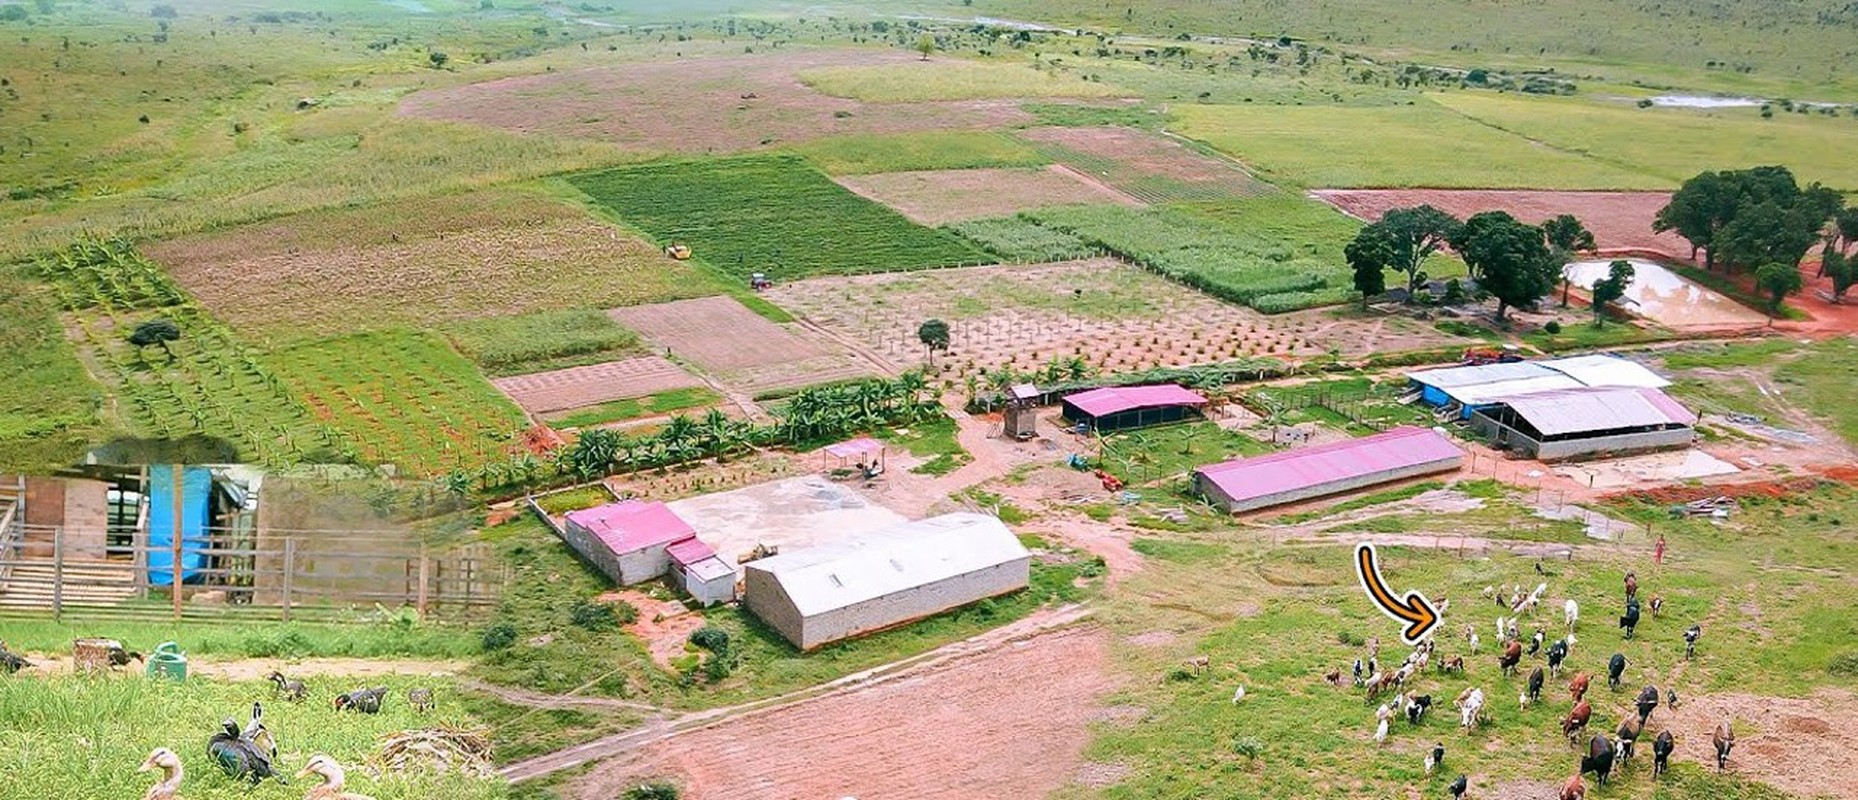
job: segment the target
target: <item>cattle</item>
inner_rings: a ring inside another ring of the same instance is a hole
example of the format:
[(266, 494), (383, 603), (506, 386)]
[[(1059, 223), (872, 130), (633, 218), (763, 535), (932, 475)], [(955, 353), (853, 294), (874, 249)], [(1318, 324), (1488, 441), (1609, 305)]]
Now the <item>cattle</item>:
[(1667, 730), (1660, 733), (1654, 742), (1654, 778), (1663, 774), (1668, 768), (1668, 760), (1674, 749), (1674, 736)]
[(1447, 787), (1448, 791), (1455, 800), (1461, 800), (1468, 786), (1468, 780), (1466, 776), (1461, 774)]
[(1527, 654), (1530, 656), (1535, 656), (1540, 652), (1545, 638), (1543, 631), (1538, 627), (1531, 637), (1531, 642)]
[(1634, 716), (1626, 716), (1615, 731), (1618, 741), (1619, 756), (1621, 760), (1630, 760), (1633, 755), (1634, 746), (1643, 729), (1643, 722)]
[(1425, 772), (1429, 776), (1439, 765), (1441, 767), (1445, 751), (1442, 742), (1435, 742), (1434, 746), (1427, 755), (1424, 762)]
[(1700, 625), (1694, 624), (1684, 632), (1685, 648), (1685, 656), (1686, 660), (1690, 660), (1694, 655), (1694, 651), (1696, 643), (1700, 637), (1701, 631)]
[(1628, 639), (1633, 638), (1636, 627), (1640, 619), (1640, 605), (1636, 599), (1631, 599), (1626, 602), (1625, 612), (1619, 619), (1618, 625), (1625, 632), (1624, 637)]
[(1558, 677), (1560, 668), (1570, 649), (1570, 641), (1566, 639), (1561, 639), (1550, 645), (1546, 654), (1549, 671), (1552, 676)]
[(1622, 677), (1627, 665), (1627, 661), (1623, 654), (1617, 652), (1610, 657), (1608, 664), (1608, 682), (1609, 688), (1615, 691), (1619, 689)]
[(1572, 744), (1585, 729), (1590, 719), (1592, 711), (1590, 704), (1584, 700), (1580, 700), (1570, 711), (1562, 723), (1562, 731)]
[(1481, 689), (1473, 689), (1461, 707), (1461, 726), (1468, 729), (1473, 728), (1478, 724), (1481, 716), (1481, 711), (1484, 704), (1484, 695)]
[(1512, 640), (1506, 646), (1499, 659), (1500, 670), (1506, 675), (1510, 675), (1515, 671), (1522, 657), (1522, 650), (1520, 642)]
[(1543, 668), (1539, 665), (1531, 673), (1528, 678), (1527, 689), (1528, 696), (1531, 701), (1539, 702), (1542, 688), (1545, 682), (1545, 677)]
[(1432, 703), (1431, 695), (1418, 695), (1406, 706), (1406, 714), (1409, 724), (1418, 724), (1421, 719)]
[(1559, 795), (1559, 800), (1584, 800), (1586, 793), (1585, 787), (1581, 775), (1577, 773), (1564, 783)]
[(1655, 618), (1659, 617), (1661, 613), (1664, 601), (1661, 595), (1654, 595), (1649, 598), (1648, 605), (1650, 614)]
[(1576, 674), (1569, 684), (1569, 690), (1572, 701), (1579, 702), (1584, 698), (1584, 694), (1588, 689), (1590, 682), (1590, 676), (1584, 672)]
[(1625, 596), (1629, 600), (1635, 598), (1638, 590), (1638, 583), (1635, 572), (1628, 571), (1624, 579)]
[(1648, 686), (1644, 687), (1637, 697), (1636, 704), (1639, 717), (1641, 723), (1647, 721), (1659, 703), (1659, 693), (1655, 686)]
[(1465, 671), (1465, 664), (1463, 656), (1454, 656), (1450, 658), (1442, 659), (1439, 663), (1439, 670), (1442, 672), (1455, 672), (1461, 674)]
[(1590, 742), (1587, 754), (1582, 757), (1580, 769), (1582, 773), (1593, 773), (1599, 786), (1604, 788), (1612, 771), (1615, 754), (1614, 744), (1603, 734), (1596, 734)]
[(1729, 719), (1725, 718), (1714, 730), (1712, 737), (1719, 772), (1725, 770), (1727, 761), (1735, 742), (1735, 736)]

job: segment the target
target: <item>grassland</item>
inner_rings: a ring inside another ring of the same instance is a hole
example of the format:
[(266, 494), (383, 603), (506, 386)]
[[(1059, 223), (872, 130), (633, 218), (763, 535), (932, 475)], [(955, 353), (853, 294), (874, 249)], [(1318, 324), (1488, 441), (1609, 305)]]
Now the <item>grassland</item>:
[(13, 270), (0, 267), (0, 373), (9, 377), (0, 383), (0, 465), (33, 471), (46, 470), (74, 462), (99, 429), (103, 389), (86, 374), (61, 329), (56, 300), (50, 290)]
[(1132, 486), (1183, 478), (1195, 467), (1240, 457), (1259, 455), (1275, 451), (1273, 447), (1241, 432), (1225, 430), (1210, 422), (1192, 422), (1120, 433), (1103, 436), (1100, 465)]
[(1603, 103), (1585, 99), (1524, 97), (1484, 92), (1459, 92), (1430, 96), (1436, 102), (1481, 123), (1555, 148), (1654, 176), (1669, 183), (1678, 183), (1700, 172), (1778, 164), (1791, 168), (1803, 183), (1817, 181), (1848, 191), (1858, 189), (1858, 169), (1846, 155), (1858, 144), (1858, 126), (1849, 117), (1776, 111), (1772, 119), (1763, 119), (1755, 108), (1698, 111), (1682, 109), (1640, 109), (1621, 102)]
[(689, 243), (699, 258), (732, 277), (746, 280), (751, 272), (765, 272), (779, 281), (826, 274), (851, 274), (985, 262), (987, 256), (951, 234), (917, 226), (895, 212), (849, 192), (797, 158), (776, 156), (657, 164), (581, 175), (570, 179), (574, 185), (624, 219), (663, 242)]
[(1050, 161), (1023, 141), (1005, 133), (981, 131), (923, 131), (888, 135), (860, 134), (816, 139), (792, 146), (791, 150), (807, 158), (830, 175), (857, 175), (902, 171), (1042, 166)]
[(1801, 395), (1800, 404), (1823, 415), (1831, 428), (1853, 446), (1858, 446), (1858, 408), (1850, 401), (1854, 374), (1858, 374), (1858, 344), (1848, 337), (1823, 340), (1781, 365), (1774, 373), (1776, 381), (1797, 387)]
[(1529, 188), (1552, 189), (1657, 189), (1673, 187), (1678, 181), (1544, 146), (1467, 119), (1424, 97), (1404, 106), (1360, 107), (1318, 105), (1295, 107), (1187, 105), (1175, 110), (1181, 132), (1233, 156), (1269, 178), (1312, 188)]
[(547, 417), (550, 424), (555, 427), (576, 428), (662, 415), (690, 409), (711, 406), (721, 402), (723, 398), (714, 391), (705, 387), (693, 387), (662, 392), (644, 397), (618, 400)]
[(1022, 98), (1096, 98), (1126, 96), (1124, 92), (1112, 86), (1091, 82), (1079, 75), (1056, 70), (1042, 71), (1023, 64), (939, 58), (927, 61), (869, 66), (836, 66), (801, 70), (799, 79), (822, 94), (871, 102), (887, 103)]
[(389, 616), (371, 620), (360, 614), (344, 623), (277, 622), (246, 620), (234, 625), (205, 621), (72, 619), (62, 622), (45, 619), (8, 619), (6, 641), (10, 648), (38, 653), (66, 653), (75, 638), (93, 636), (117, 639), (133, 650), (148, 651), (160, 642), (175, 641), (189, 656), (228, 659), (253, 658), (396, 658), (465, 659), (480, 651), (476, 633), (462, 627), (425, 623)]
[(473, 365), (430, 334), (391, 331), (359, 334), (295, 346), (269, 355), (265, 361), (302, 394), (303, 402), (320, 425), (345, 434), (351, 442), (343, 460), (396, 464), (404, 474), (427, 476), (502, 459), (512, 448), (515, 434), (526, 425), (520, 412), (476, 371)]
[(514, 316), (501, 316), (464, 321), (444, 328), (445, 336), (459, 352), (474, 361), (491, 377), (514, 375), (598, 363), (640, 354), (645, 351), (637, 335), (619, 326), (607, 314), (591, 309), (536, 312)]

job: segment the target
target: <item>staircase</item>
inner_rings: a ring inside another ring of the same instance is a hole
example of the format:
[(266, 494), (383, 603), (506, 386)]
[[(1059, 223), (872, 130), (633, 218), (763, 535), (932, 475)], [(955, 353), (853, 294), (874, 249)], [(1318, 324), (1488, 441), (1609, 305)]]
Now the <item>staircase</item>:
[(24, 558), (12, 562), (10, 573), (0, 587), (0, 609), (20, 609), (49, 610), (53, 608), (55, 595), (63, 606), (92, 606), (115, 605), (139, 595), (132, 563), (121, 561), (67, 559), (62, 569), (62, 592), (57, 590), (60, 572), (52, 559)]

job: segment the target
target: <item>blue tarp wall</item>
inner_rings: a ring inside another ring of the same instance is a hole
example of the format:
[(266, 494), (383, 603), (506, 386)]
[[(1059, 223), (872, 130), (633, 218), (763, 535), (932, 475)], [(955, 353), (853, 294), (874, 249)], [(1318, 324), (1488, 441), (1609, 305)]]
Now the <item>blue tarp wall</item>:
[[(172, 560), (175, 506), (173, 468), (168, 465), (152, 465), (148, 468), (149, 484), (148, 544), (151, 550), (147, 555), (148, 579), (151, 585), (164, 586), (172, 584)], [(182, 555), (181, 571), (183, 583), (193, 579), (205, 562), (205, 555), (199, 552), (209, 547), (210, 538), (207, 527), (212, 480), (210, 470), (204, 467), (182, 467)]]

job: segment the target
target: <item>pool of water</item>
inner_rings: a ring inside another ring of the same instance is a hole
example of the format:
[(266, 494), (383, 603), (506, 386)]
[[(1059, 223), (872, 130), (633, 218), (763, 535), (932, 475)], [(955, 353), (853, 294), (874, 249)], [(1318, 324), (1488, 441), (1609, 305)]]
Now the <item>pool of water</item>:
[(1741, 97), (1726, 97), (1693, 95), (1668, 94), (1650, 97), (1653, 106), (1689, 108), (1727, 108), (1758, 107), (1767, 102), (1759, 98)]
[[(1714, 291), (1687, 280), (1675, 272), (1655, 262), (1638, 259), (1626, 259), (1634, 265), (1635, 277), (1620, 304), (1628, 310), (1667, 326), (1676, 327), (1761, 324), (1767, 320), (1764, 315)], [(1607, 276), (1612, 260), (1593, 260), (1570, 263), (1564, 272), (1574, 284), (1591, 289), (1594, 283)]]

